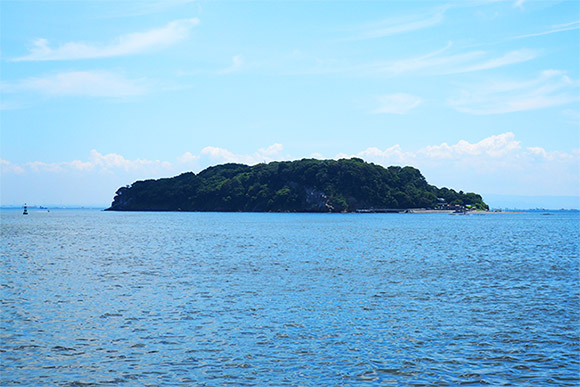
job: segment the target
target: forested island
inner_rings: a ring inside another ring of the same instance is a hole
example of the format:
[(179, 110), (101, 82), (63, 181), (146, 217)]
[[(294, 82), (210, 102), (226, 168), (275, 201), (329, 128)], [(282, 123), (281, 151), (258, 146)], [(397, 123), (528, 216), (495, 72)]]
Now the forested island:
[(372, 209), (397, 209), (440, 208), (445, 205), (462, 206), (474, 209), (487, 210), (488, 206), (478, 194), (430, 186), (417, 168), (392, 166), (387, 168), (355, 158), (332, 160), (304, 159), (296, 161), (264, 163), (252, 166), (231, 163), (210, 167), (196, 174), (189, 172), (170, 178), (138, 181), (117, 190), (112, 205), (106, 210), (121, 211), (209, 211), (232, 212), (353, 212)]

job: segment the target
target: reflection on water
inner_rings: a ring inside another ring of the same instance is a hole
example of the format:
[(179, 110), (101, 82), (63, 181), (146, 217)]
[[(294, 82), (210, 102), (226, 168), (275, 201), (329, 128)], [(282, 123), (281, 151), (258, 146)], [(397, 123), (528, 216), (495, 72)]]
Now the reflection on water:
[(231, 214), (201, 213), (119, 213), (63, 210), (22, 216), (20, 211), (2, 211), (1, 321), (0, 384), (45, 384), (262, 385), (457, 384), (528, 384), (579, 385), (579, 218), (577, 213), (533, 214), (491, 214), (470, 216), (389, 214)]

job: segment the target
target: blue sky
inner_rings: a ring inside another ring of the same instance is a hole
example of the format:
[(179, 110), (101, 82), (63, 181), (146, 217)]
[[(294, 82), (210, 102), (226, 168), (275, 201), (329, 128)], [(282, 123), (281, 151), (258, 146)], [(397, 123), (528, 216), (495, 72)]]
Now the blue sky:
[(139, 179), (165, 177), (225, 162), (254, 163), (310, 157), (323, 158), (359, 157), (382, 165), (411, 165), (420, 169), (430, 183), (483, 194), (492, 207), (505, 205), (503, 199), (516, 196), (533, 196), (530, 206), (580, 206), (580, 3), (576, 1), (491, 0), (471, 1), (200, 1), (178, 0), (152, 1), (1, 1), (0, 11), (1, 204), (109, 205), (117, 188)]

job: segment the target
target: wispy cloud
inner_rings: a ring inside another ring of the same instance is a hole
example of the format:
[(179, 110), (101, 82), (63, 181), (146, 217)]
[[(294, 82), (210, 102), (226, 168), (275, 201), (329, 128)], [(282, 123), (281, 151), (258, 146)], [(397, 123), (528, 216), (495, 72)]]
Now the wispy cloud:
[(232, 58), (232, 65), (229, 67), (218, 72), (221, 74), (228, 74), (238, 72), (241, 70), (244, 65), (244, 61), (242, 56), (241, 55), (237, 55)]
[(580, 101), (580, 97), (578, 91), (580, 84), (577, 80), (573, 80), (567, 76), (565, 72), (550, 70), (545, 70), (537, 78), (527, 81), (495, 81), (469, 87), (460, 91), (458, 96), (449, 100), (450, 105), (459, 111), (472, 114), (497, 114), (539, 109), (563, 105)]
[(498, 57), (490, 57), (489, 53), (482, 51), (474, 51), (452, 54), (448, 53), (452, 46), (451, 42), (443, 48), (418, 57), (404, 59), (380, 64), (375, 66), (375, 70), (381, 73), (396, 75), (404, 73), (423, 72), (434, 74), (453, 74), (487, 70), (528, 61), (537, 57), (540, 54), (534, 50), (524, 49), (512, 51)]
[(392, 74), (410, 73), (430, 69), (430, 70), (437, 69), (441, 70), (450, 66), (461, 64), (471, 61), (484, 55), (485, 53), (481, 51), (450, 55), (442, 55), (451, 48), (452, 44), (450, 41), (446, 46), (442, 48), (417, 57), (388, 62), (377, 66), (377, 70), (380, 72)]
[(534, 37), (546, 35), (562, 32), (576, 30), (580, 29), (580, 21), (575, 21), (573, 22), (551, 26), (551, 28), (545, 31), (521, 35), (510, 38), (510, 40), (514, 40), (519, 39)]
[(467, 65), (464, 67), (460, 67), (450, 70), (450, 73), (461, 73), (492, 69), (528, 61), (535, 58), (539, 55), (535, 50), (523, 49), (509, 52), (500, 57), (492, 58), (483, 61), (483, 62)]
[(374, 109), (371, 113), (382, 114), (396, 114), (401, 115), (407, 113), (421, 104), (422, 100), (418, 97), (413, 95), (402, 93), (396, 93), (394, 94), (384, 95), (377, 97), (377, 101), (379, 106)]
[(52, 97), (73, 96), (100, 97), (109, 97), (113, 98), (128, 97), (142, 95), (147, 93), (147, 88), (142, 80), (130, 80), (119, 74), (106, 71), (80, 71), (78, 72), (70, 72), (60, 73), (43, 77), (35, 77), (11, 83), (4, 83), (0, 84), (0, 90), (4, 93), (23, 93), (30, 92)]
[(562, 112), (562, 114), (567, 122), (576, 125), (580, 128), (580, 109), (567, 109)]
[(71, 42), (65, 43), (55, 48), (51, 48), (47, 39), (36, 39), (28, 55), (12, 59), (12, 61), (41, 61), (72, 60), (104, 58), (138, 54), (169, 46), (183, 40), (188, 36), (191, 29), (199, 23), (198, 18), (191, 18), (172, 21), (163, 27), (143, 32), (132, 33), (120, 36), (113, 42), (105, 45), (93, 44), (89, 44), (81, 42)]
[[(142, 0), (137, 2), (120, 2), (113, 2), (116, 7), (115, 13), (109, 15), (113, 17), (139, 16), (162, 12), (168, 9), (185, 5), (196, 2), (198, 0)], [(125, 5), (122, 3), (127, 3), (129, 8), (119, 10), (118, 5)]]
[(432, 27), (441, 23), (444, 17), (447, 7), (443, 7), (433, 12), (402, 17), (386, 19), (379, 22), (367, 24), (354, 29), (354, 35), (346, 40), (362, 40), (379, 38), (406, 33), (427, 28)]
[[(21, 108), (21, 105), (17, 104), (19, 103), (4, 101), (0, 101), (0, 111), (16, 110)], [(3, 86), (4, 85), (0, 84), (0, 92), (4, 91), (3, 90)]]

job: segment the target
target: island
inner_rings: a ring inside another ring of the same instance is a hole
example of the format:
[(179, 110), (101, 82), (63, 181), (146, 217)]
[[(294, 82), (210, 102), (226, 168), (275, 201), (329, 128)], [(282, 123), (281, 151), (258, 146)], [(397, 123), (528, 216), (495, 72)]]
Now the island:
[(263, 163), (251, 166), (234, 163), (229, 163), (210, 167), (196, 174), (188, 172), (175, 177), (140, 181), (118, 189), (109, 211), (201, 211), (234, 212), (402, 212), (420, 209), (431, 210), (488, 210), (488, 206), (479, 194), (435, 187), (429, 184), (418, 169), (408, 166), (403, 167), (395, 166), (385, 167), (355, 158), (335, 160), (304, 159), (293, 161)]

